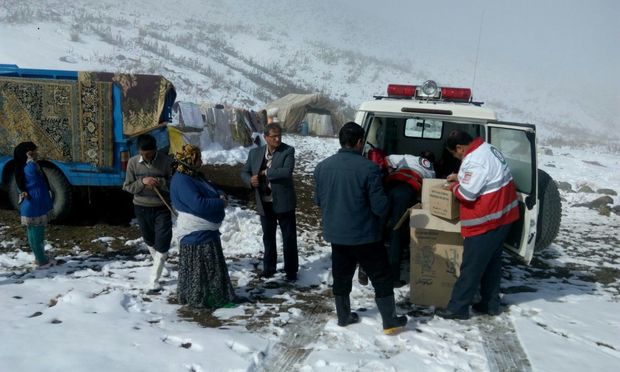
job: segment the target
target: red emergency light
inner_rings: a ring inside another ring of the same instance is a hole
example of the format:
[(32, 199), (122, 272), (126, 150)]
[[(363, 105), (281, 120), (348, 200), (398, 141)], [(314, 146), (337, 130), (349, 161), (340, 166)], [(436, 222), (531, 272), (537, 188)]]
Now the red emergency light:
[(388, 96), (409, 97), (415, 97), (416, 87), (417, 86), (409, 85), (389, 84), (387, 90), (387, 92)]
[(469, 101), (471, 97), (471, 89), (467, 88), (441, 88), (441, 95), (442, 99), (448, 100)]
[(472, 93), (470, 88), (466, 88), (438, 87), (434, 81), (428, 80), (420, 86), (396, 84), (389, 84), (387, 90), (388, 97), (398, 97), (413, 98), (432, 101), (435, 100), (458, 101), (465, 102), (471, 101)]

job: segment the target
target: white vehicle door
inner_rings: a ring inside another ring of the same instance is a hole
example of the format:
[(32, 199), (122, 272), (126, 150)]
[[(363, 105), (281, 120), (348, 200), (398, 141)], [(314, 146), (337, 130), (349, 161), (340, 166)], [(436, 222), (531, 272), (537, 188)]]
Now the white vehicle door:
[(486, 141), (499, 149), (504, 156), (511, 170), (518, 192), (521, 220), (514, 222), (504, 247), (515, 253), (528, 265), (531, 261), (534, 251), (536, 240), (538, 212), (538, 189), (536, 151), (536, 133), (534, 125), (495, 121), (490, 121), (486, 127)]

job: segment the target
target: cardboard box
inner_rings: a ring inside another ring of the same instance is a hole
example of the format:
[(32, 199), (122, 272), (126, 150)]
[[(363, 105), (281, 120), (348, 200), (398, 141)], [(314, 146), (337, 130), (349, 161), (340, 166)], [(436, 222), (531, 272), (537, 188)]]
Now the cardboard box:
[(461, 225), (459, 220), (449, 220), (435, 216), (427, 209), (422, 209), (421, 204), (416, 204), (407, 211), (410, 213), (410, 228), (437, 230), (446, 232), (461, 233)]
[(430, 207), (428, 208), (434, 215), (451, 220), (459, 217), (459, 203), (451, 190), (447, 190), (443, 188), (443, 185), (435, 185), (430, 189), (429, 200)]
[(449, 301), (454, 284), (460, 273), (460, 266), (462, 261), (463, 247), (463, 240), (460, 233), (423, 229), (411, 228), (411, 262), (410, 301), (417, 305), (433, 306), (440, 308), (445, 308)]
[(425, 209), (430, 209), (430, 190), (434, 187), (438, 185), (442, 185), (446, 183), (446, 179), (437, 179), (425, 178), (422, 182), (421, 200), (422, 208)]

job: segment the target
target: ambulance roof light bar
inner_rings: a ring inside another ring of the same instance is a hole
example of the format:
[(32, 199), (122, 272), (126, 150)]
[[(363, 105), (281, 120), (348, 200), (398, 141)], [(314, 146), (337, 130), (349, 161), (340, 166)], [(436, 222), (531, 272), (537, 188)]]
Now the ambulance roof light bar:
[(412, 99), (431, 100), (439, 100), (465, 102), (471, 102), (472, 96), (471, 89), (467, 88), (439, 87), (435, 81), (429, 80), (419, 86), (395, 84), (389, 84), (387, 91), (388, 97), (408, 98)]

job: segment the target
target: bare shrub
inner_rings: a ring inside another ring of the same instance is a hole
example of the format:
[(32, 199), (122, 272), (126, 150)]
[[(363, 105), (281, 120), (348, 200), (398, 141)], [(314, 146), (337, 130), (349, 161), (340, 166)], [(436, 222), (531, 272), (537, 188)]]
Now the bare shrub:
[(79, 33), (75, 31), (71, 31), (70, 34), (70, 40), (73, 42), (80, 42), (81, 40), (80, 35)]
[(33, 10), (26, 6), (17, 5), (17, 6), (6, 9), (6, 15), (2, 19), (3, 23), (16, 24), (22, 24), (31, 23), (34, 17), (35, 13)]

